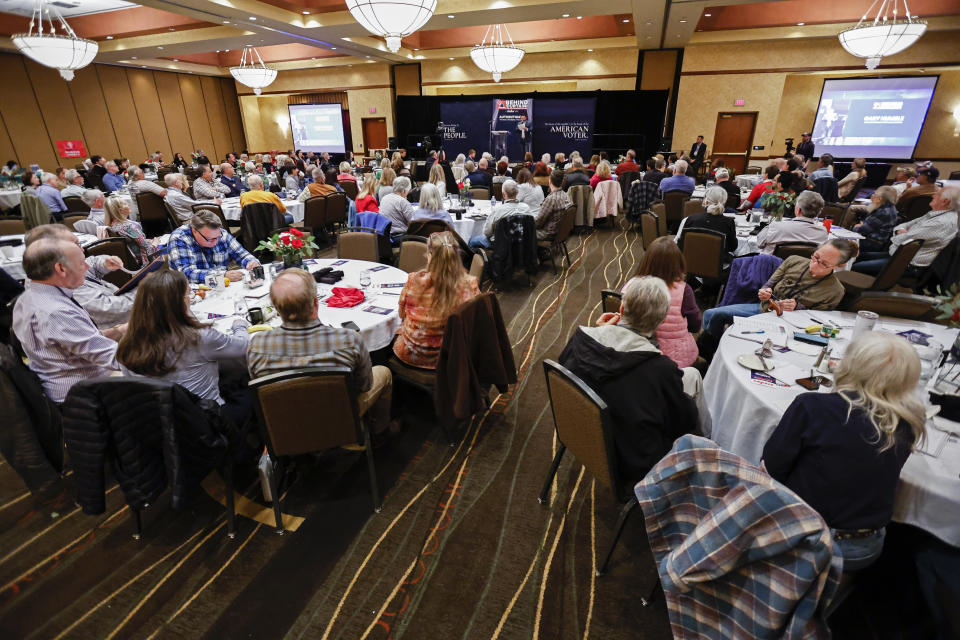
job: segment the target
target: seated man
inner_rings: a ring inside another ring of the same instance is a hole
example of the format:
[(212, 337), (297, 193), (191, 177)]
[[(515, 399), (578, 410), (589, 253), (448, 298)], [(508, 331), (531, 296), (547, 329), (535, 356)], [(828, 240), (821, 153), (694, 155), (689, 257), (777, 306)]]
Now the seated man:
[(571, 155), (571, 169), (565, 172), (564, 186), (564, 190), (568, 190), (573, 186), (590, 186), (590, 178), (586, 172), (582, 158), (578, 155)]
[(286, 224), (293, 224), (295, 218), (290, 214), (286, 213), (286, 206), (275, 193), (264, 189), (263, 178), (257, 175), (253, 175), (248, 178), (249, 190), (244, 192), (240, 196), (240, 203), (241, 209), (248, 204), (260, 202), (273, 203), (282, 215)]
[(663, 194), (673, 191), (681, 191), (692, 195), (695, 188), (695, 180), (689, 176), (685, 175), (688, 167), (687, 161), (681, 160), (677, 160), (673, 166), (673, 175), (663, 179), (660, 183), (660, 189)]
[(568, 195), (562, 188), (565, 173), (561, 170), (556, 169), (551, 172), (549, 179), (550, 192), (542, 202), (536, 218), (537, 240), (552, 240), (556, 235), (557, 228), (565, 210), (573, 204)]
[(834, 159), (832, 155), (828, 153), (823, 153), (818, 159), (818, 168), (810, 174), (810, 180), (814, 181), (821, 178), (834, 177), (833, 164)]
[(82, 285), (88, 268), (83, 251), (76, 243), (55, 237), (45, 237), (34, 242), (25, 250), (22, 263), (25, 273), (30, 280), (25, 292), (18, 298), (13, 311), (13, 330), (29, 359), (29, 367), (38, 377), (48, 398), (58, 404), (62, 403), (71, 387), (78, 381), (109, 375), (120, 369), (116, 359), (117, 342), (125, 330), (123, 325), (101, 332), (88, 314), (73, 298), (74, 291)]
[(741, 211), (751, 209), (758, 206), (763, 195), (769, 192), (773, 191), (776, 179), (781, 169), (775, 164), (770, 164), (764, 170), (764, 179), (754, 186), (747, 198), (743, 200), (739, 208)]
[[(168, 260), (170, 267), (184, 273), (191, 282), (203, 283), (206, 276), (211, 270), (227, 269), (231, 259), (247, 271), (261, 265), (228, 231), (222, 228), (221, 220), (214, 212), (202, 211), (192, 217), (189, 223), (178, 228), (170, 235), (168, 243)], [(239, 281), (243, 278), (241, 269), (234, 269), (226, 271), (226, 276), (233, 282)]]
[(939, 170), (935, 166), (922, 167), (916, 171), (917, 175), (914, 185), (904, 189), (897, 201), (897, 209), (899, 214), (904, 215), (908, 212), (910, 202), (918, 196), (933, 195), (937, 189), (936, 182), (939, 177)]
[(230, 193), (230, 188), (223, 184), (215, 180), (213, 169), (208, 165), (201, 165), (202, 174), (193, 182), (194, 197), (198, 200), (204, 201), (217, 200)]
[(318, 167), (314, 167), (311, 171), (313, 182), (309, 183), (305, 189), (300, 193), (297, 199), (302, 202), (314, 196), (325, 196), (337, 192), (336, 186), (327, 185), (324, 172)]
[(405, 176), (401, 176), (394, 179), (392, 186), (394, 191), (387, 194), (381, 199), (378, 213), (391, 221), (391, 237), (395, 239), (406, 233), (408, 225), (414, 218), (415, 210), (412, 204), (406, 199), (411, 189), (411, 180)]
[[(135, 298), (135, 290), (121, 295), (115, 295), (118, 287), (101, 279), (105, 274), (123, 267), (123, 261), (115, 256), (91, 256), (86, 258), (88, 268), (83, 281), (73, 294), (73, 299), (85, 309), (98, 328), (107, 329), (127, 321)], [(79, 245), (77, 236), (62, 224), (46, 224), (31, 229), (24, 238), (26, 248), (42, 238), (51, 238)]]
[(221, 170), (220, 183), (229, 190), (224, 194), (228, 197), (239, 197), (246, 189), (241, 178), (237, 175), (233, 163), (229, 162), (225, 162), (221, 164)]
[(814, 219), (820, 216), (825, 204), (821, 195), (813, 191), (803, 191), (797, 197), (795, 205), (795, 218), (773, 222), (761, 230), (757, 237), (757, 245), (763, 253), (773, 254), (778, 244), (805, 242), (820, 244), (826, 241), (828, 233), (824, 227), (815, 223)]
[(67, 182), (67, 186), (60, 192), (61, 197), (64, 198), (72, 196), (80, 197), (85, 189), (83, 175), (75, 169), (68, 169), (65, 173), (65, 181)]
[(480, 187), (492, 188), (492, 177), (487, 171), (488, 166), (486, 158), (480, 158), (479, 167), (471, 161), (466, 162), (464, 166), (467, 173), (466, 179), (470, 181), (471, 188)]
[(942, 249), (946, 247), (958, 233), (958, 211), (960, 211), (960, 187), (942, 187), (935, 193), (931, 202), (931, 211), (917, 219), (895, 226), (890, 241), (889, 252), (865, 252), (853, 266), (854, 271), (873, 275), (877, 275), (898, 247), (915, 238), (925, 241), (908, 267), (907, 274), (913, 276), (919, 275), (920, 271), (932, 264)]
[(87, 219), (95, 223), (99, 226), (105, 226), (105, 214), (104, 210), (105, 194), (97, 189), (88, 189), (81, 195), (81, 199), (90, 209)]
[(48, 172), (44, 174), (42, 185), (36, 188), (36, 195), (45, 203), (52, 214), (59, 220), (67, 209), (58, 186), (58, 179), (56, 174), (52, 172)]
[(153, 181), (145, 179), (143, 170), (137, 166), (131, 168), (129, 172), (130, 180), (128, 187), (131, 199), (130, 207), (131, 211), (130, 218), (136, 220), (139, 214), (138, 208), (137, 195), (143, 193), (152, 193), (162, 198), (166, 196), (167, 190), (157, 184)]
[(292, 369), (329, 365), (349, 367), (353, 373), (352, 383), (357, 393), (358, 409), (368, 422), (372, 433), (384, 432), (390, 425), (390, 411), (392, 387), (391, 371), (385, 366), (372, 367), (369, 353), (358, 332), (350, 329), (325, 326), (318, 318), (318, 301), (316, 284), (311, 275), (302, 269), (292, 268), (283, 271), (275, 278), (270, 288), (270, 298), (282, 320), (281, 328), (255, 334), (248, 345), (247, 358), (251, 379)]
[(615, 173), (619, 178), (623, 173), (630, 172), (639, 172), (641, 168), (636, 162), (636, 151), (630, 148), (625, 155), (625, 160), (617, 165)]
[[(526, 203), (519, 202), (517, 198), (518, 192), (518, 186), (514, 180), (507, 180), (502, 186), (503, 203), (497, 205), (488, 216), (484, 225), (483, 234), (472, 237), (468, 243), (471, 248), (491, 249), (493, 245), (493, 240), (497, 223), (504, 217), (515, 214), (534, 215)], [(381, 204), (381, 215), (383, 209)]]
[(907, 166), (897, 167), (895, 175), (895, 179), (892, 185), (895, 190), (897, 191), (898, 197), (907, 189), (913, 186), (917, 176), (917, 172), (913, 167)]
[[(184, 174), (176, 173), (166, 174), (164, 179), (167, 186), (167, 195), (163, 198), (174, 212), (178, 219), (183, 223), (189, 222), (194, 214), (192, 207), (196, 204), (201, 204), (201, 202), (186, 195), (187, 183), (187, 179)], [(216, 204), (222, 203), (219, 198), (212, 201)]]
[(632, 485), (642, 479), (652, 466), (665, 455), (676, 438), (698, 428), (698, 412), (692, 396), (701, 387), (700, 374), (692, 368), (679, 369), (671, 359), (661, 353), (652, 338), (670, 309), (670, 293), (665, 283), (658, 277), (633, 277), (624, 288), (622, 302), (618, 313), (603, 313), (595, 327), (579, 327), (560, 355), (559, 362), (581, 378), (607, 403), (613, 418), (614, 437), (622, 474)]
[(107, 193), (111, 193), (124, 187), (126, 182), (122, 175), (119, 174), (119, 167), (115, 161), (107, 161), (104, 166), (106, 172), (103, 176), (102, 181)]
[(646, 163), (647, 170), (644, 174), (642, 180), (646, 182), (652, 182), (659, 185), (663, 179), (668, 176), (663, 171), (665, 164), (664, 159), (655, 157), (647, 160)]
[[(844, 296), (844, 288), (833, 272), (843, 267), (849, 259), (856, 256), (857, 245), (845, 239), (833, 238), (818, 247), (810, 259), (795, 255), (785, 259), (758, 292), (758, 302), (737, 304), (709, 309), (703, 314), (703, 327), (705, 335), (717, 342), (721, 336), (725, 327), (735, 317), (749, 317), (778, 307), (783, 311), (791, 311), (799, 309), (834, 310)], [(709, 345), (701, 344), (701, 355), (713, 352)]]
[(728, 196), (728, 200), (732, 196), (735, 202), (732, 206), (734, 209), (740, 206), (741, 194), (739, 186), (730, 180), (730, 176), (729, 171), (725, 168), (720, 168), (716, 170), (715, 175), (716, 184), (725, 190)]

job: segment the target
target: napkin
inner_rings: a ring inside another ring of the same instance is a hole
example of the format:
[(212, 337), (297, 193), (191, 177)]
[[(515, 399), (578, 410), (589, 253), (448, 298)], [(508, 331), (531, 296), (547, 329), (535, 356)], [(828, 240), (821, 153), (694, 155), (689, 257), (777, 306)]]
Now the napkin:
[(332, 296), (328, 299), (326, 303), (328, 307), (337, 307), (344, 308), (356, 306), (364, 301), (365, 296), (361, 290), (353, 288), (345, 288), (335, 287), (332, 291)]

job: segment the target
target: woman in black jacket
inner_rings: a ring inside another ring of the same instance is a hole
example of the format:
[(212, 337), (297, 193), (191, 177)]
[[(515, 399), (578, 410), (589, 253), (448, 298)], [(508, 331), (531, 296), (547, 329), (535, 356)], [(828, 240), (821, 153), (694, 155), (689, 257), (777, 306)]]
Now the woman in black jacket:
[[(724, 215), (727, 192), (721, 187), (715, 186), (708, 189), (703, 202), (705, 211), (686, 218), (683, 224), (683, 234), (694, 229), (706, 229), (722, 233), (725, 237), (724, 249), (731, 255), (736, 251), (738, 244), (734, 219)], [(683, 235), (678, 239), (678, 246), (683, 247)]]

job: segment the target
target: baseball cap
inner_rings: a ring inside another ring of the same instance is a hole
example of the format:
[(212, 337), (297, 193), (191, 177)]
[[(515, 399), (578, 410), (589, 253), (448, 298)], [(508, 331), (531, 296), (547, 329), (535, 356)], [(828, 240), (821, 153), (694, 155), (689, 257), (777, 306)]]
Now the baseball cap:
[(923, 174), (927, 175), (931, 181), (936, 181), (939, 177), (939, 170), (934, 166), (929, 166), (927, 167), (922, 167), (917, 170), (918, 175)]

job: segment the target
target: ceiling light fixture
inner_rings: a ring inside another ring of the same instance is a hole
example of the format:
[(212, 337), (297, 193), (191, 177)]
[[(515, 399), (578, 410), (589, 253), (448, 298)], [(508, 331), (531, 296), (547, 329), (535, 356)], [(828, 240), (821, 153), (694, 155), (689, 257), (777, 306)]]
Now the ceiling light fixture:
[[(506, 26), (502, 24), (489, 25), (481, 44), (472, 49), (470, 53), (472, 60), (479, 68), (492, 74), (494, 82), (500, 82), (503, 73), (508, 72), (516, 67), (524, 56), (524, 50), (514, 45)], [(508, 44), (504, 44), (503, 32), (506, 32)]]
[(588, 49), (588, 52), (592, 52), (595, 50), (591, 48), (592, 49)]
[(253, 47), (248, 46), (243, 49), (240, 66), (230, 68), (230, 72), (237, 82), (254, 89), (255, 95), (260, 95), (263, 87), (270, 85), (275, 79), (277, 75), (277, 70), (266, 66), (257, 50)]
[(687, 21), (686, 19), (682, 19), (678, 21), (681, 23), (686, 23)]
[(106, 36), (107, 41), (108, 40), (111, 40), (115, 38), (113, 37), (115, 36), (110, 35)]
[(436, 0), (346, 0), (347, 7), (354, 19), (369, 32), (385, 38), (388, 49), (393, 53), (399, 52), (402, 39), (417, 31), (432, 17), (436, 7)]
[(804, 26), (805, 24), (805, 22), (799, 22), (798, 21), (797, 26)]
[(577, 20), (582, 20), (583, 18), (583, 16), (577, 16)]
[(628, 23), (631, 21), (628, 19), (623, 19), (622, 22), (624, 23)]
[(254, 21), (258, 20), (257, 19), (255, 16), (251, 16), (250, 15), (249, 20)]
[(565, 18), (569, 18), (570, 16), (570, 14), (565, 14), (567, 13), (561, 15), (563, 16), (561, 17)]
[[(926, 22), (911, 15), (907, 2), (903, 0), (904, 8), (904, 17), (898, 17), (898, 0), (875, 0), (868, 10), (863, 15), (857, 25), (840, 33), (838, 37), (842, 46), (852, 55), (866, 59), (866, 69), (875, 69), (883, 58), (901, 52), (915, 43), (925, 32), (927, 28)], [(868, 20), (868, 15), (878, 1), (881, 3), (872, 22)], [(892, 20), (888, 15), (892, 10)]]
[(302, 11), (302, 14), (305, 15), (309, 15), (310, 13), (310, 11)]
[[(96, 56), (99, 46), (95, 41), (77, 37), (73, 30), (55, 6), (51, 6), (44, 0), (40, 0), (35, 4), (27, 33), (12, 35), (12, 42), (22, 54), (45, 66), (58, 69), (61, 76), (68, 81), (74, 79), (74, 70), (87, 66)], [(49, 28), (45, 30), (44, 19), (49, 23)], [(57, 34), (57, 24), (62, 33)]]
[(710, 17), (713, 15), (710, 13), (706, 13), (705, 12), (704, 17)]

